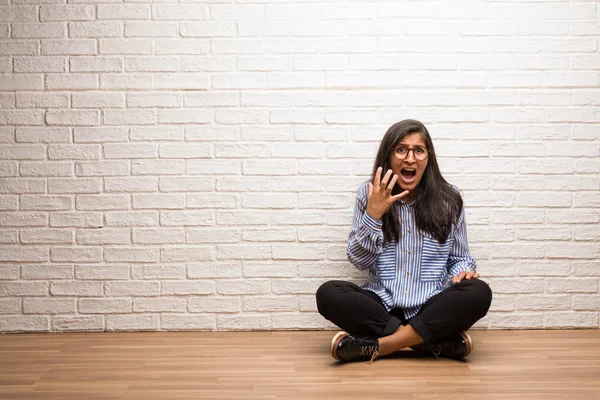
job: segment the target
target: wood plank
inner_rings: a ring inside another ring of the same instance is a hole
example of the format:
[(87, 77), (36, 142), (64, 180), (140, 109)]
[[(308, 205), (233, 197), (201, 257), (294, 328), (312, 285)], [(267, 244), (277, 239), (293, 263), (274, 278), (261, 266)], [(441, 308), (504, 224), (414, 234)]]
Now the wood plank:
[(157, 399), (329, 399), (402, 398), (420, 400), (455, 399), (600, 399), (600, 330), (545, 331), (472, 331), (476, 349), (465, 361), (433, 358), (408, 350), (377, 361), (371, 365), (364, 363), (339, 364), (328, 355), (328, 345), (334, 332), (313, 331), (291, 332), (171, 332), (14, 334), (0, 335), (0, 399), (106, 399), (110, 400)]

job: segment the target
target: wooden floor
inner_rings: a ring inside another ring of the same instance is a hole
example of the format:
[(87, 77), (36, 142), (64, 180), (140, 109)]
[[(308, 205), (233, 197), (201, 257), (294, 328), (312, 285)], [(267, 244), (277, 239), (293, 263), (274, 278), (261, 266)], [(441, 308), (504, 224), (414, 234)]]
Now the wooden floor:
[(337, 364), (328, 354), (329, 341), (335, 332), (260, 332), (216, 333), (209, 332), (133, 333), (22, 334), (0, 335), (0, 399), (82, 399), (300, 399), (590, 399), (600, 398), (600, 330), (575, 330), (567, 331), (471, 331), (476, 346), (466, 362), (425, 357), (411, 351), (402, 351), (390, 358), (379, 359), (371, 365), (364, 363)]

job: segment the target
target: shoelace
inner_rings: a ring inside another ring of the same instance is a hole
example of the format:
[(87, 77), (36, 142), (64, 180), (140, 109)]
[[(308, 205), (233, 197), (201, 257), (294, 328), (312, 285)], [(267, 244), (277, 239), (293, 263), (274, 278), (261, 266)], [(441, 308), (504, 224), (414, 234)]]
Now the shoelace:
[(372, 353), (370, 361), (366, 363), (369, 365), (373, 364), (373, 363), (379, 356), (379, 352), (376, 350)]
[(438, 361), (439, 361), (439, 357), (438, 357), (441, 353), (441, 346), (438, 344), (434, 344), (430, 346), (430, 349), (433, 354)]

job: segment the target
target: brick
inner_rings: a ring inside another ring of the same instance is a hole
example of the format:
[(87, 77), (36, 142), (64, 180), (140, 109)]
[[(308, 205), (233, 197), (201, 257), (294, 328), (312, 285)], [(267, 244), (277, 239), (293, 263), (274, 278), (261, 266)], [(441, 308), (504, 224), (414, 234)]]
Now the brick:
[(65, 213), (54, 212), (50, 214), (50, 226), (55, 227), (63, 227), (86, 228), (97, 228), (102, 226), (102, 214), (100, 213), (77, 211), (79, 212), (63, 212)]
[(30, 332), (49, 331), (49, 324), (48, 317), (44, 316), (0, 316), (0, 331), (5, 332)]
[(188, 310), (193, 313), (235, 313), (241, 311), (240, 299), (233, 297), (218, 296), (212, 297), (193, 297), (188, 300)]
[(159, 321), (160, 316), (157, 315), (122, 314), (124, 315), (110, 315), (106, 317), (106, 331), (155, 331), (159, 329), (160, 319)]
[(73, 176), (73, 162), (61, 162), (45, 161), (43, 162), (20, 162), (20, 174), (23, 176), (46, 177), (64, 177)]
[(132, 296), (144, 297), (151, 296), (158, 296), (160, 292), (159, 286), (159, 282), (133, 281), (129, 281), (127, 282), (110, 282), (106, 283), (106, 294), (113, 297)]
[(207, 281), (179, 282), (170, 282), (163, 281), (161, 284), (161, 295), (199, 295), (214, 294), (215, 283)]
[(49, 264), (47, 265), (41, 264), (39, 265), (21, 265), (21, 275), (22, 279), (33, 280), (45, 280), (50, 279), (55, 280), (64, 279), (68, 280), (74, 278), (73, 265), (65, 265)]
[(242, 268), (241, 261), (228, 260), (226, 261), (206, 261), (199, 263), (188, 264), (187, 269), (187, 274), (188, 278), (194, 279), (211, 278), (209, 279), (220, 278), (242, 278)]
[(206, 315), (161, 315), (160, 325), (162, 329), (180, 331), (188, 330), (195, 331), (211, 331), (216, 330), (216, 325), (214, 316)]
[(158, 279), (162, 280), (167, 279), (185, 279), (185, 265), (165, 265), (161, 264), (159, 265), (146, 265), (132, 266), (131, 273), (132, 278), (137, 280), (144, 279)]
[(106, 192), (123, 192), (127, 193), (132, 192), (156, 192), (158, 187), (158, 178), (154, 177), (125, 177), (121, 178), (104, 178), (104, 188)]
[(76, 299), (54, 298), (25, 298), (23, 301), (23, 314), (47, 314), (51, 315), (56, 314), (74, 314), (76, 311)]
[(213, 228), (188, 228), (185, 233), (185, 239), (186, 243), (194, 243), (198, 244), (207, 243), (235, 243), (239, 241), (241, 237), (239, 229), (223, 228)]
[(157, 262), (159, 258), (159, 250), (155, 248), (143, 247), (129, 248), (119, 247), (104, 248), (104, 259), (108, 262)]
[(116, 211), (114, 212), (109, 212), (105, 213), (105, 220), (106, 226), (125, 227), (148, 226), (154, 226), (158, 225), (158, 213), (154, 211)]
[(72, 230), (68, 229), (22, 229), (20, 235), (21, 243), (28, 244), (50, 244), (54, 243), (61, 244), (70, 244), (74, 243)]
[(66, 281), (62, 282), (51, 282), (50, 289), (50, 294), (54, 296), (89, 296), (91, 297), (102, 296), (104, 291), (102, 282), (92, 282), (70, 281)]
[(124, 210), (129, 209), (130, 201), (129, 195), (123, 194), (113, 194), (111, 195), (103, 194), (97, 195), (79, 195), (76, 199), (76, 209), (79, 210), (99, 211), (108, 210)]
[(119, 298), (78, 298), (78, 312), (81, 314), (113, 314), (130, 313), (132, 310), (132, 303), (131, 299)]
[(185, 160), (145, 160), (143, 161), (132, 161), (132, 175), (179, 175), (183, 174), (185, 167)]
[(131, 234), (129, 229), (117, 228), (102, 228), (100, 229), (78, 229), (76, 233), (76, 243), (79, 245), (92, 245), (115, 244), (131, 244)]

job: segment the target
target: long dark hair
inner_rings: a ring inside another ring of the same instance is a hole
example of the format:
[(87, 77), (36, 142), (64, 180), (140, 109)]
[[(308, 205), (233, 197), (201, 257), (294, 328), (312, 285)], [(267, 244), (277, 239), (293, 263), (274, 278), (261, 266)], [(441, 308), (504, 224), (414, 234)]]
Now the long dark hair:
[[(433, 236), (441, 243), (446, 242), (454, 224), (456, 224), (462, 211), (463, 203), (460, 193), (443, 178), (438, 165), (436, 155), (431, 137), (428, 131), (422, 123), (416, 120), (409, 119), (398, 122), (390, 127), (382, 139), (374, 164), (371, 180), (373, 180), (378, 167), (382, 167), (383, 174), (391, 168), (390, 159), (393, 149), (405, 136), (415, 133), (419, 133), (423, 139), (429, 152), (428, 163), (419, 184), (413, 192), (415, 202), (414, 209), (417, 227)], [(399, 218), (397, 208), (393, 206), (384, 214), (382, 227), (385, 242), (399, 240)], [(402, 190), (397, 184), (391, 194), (399, 194)]]

